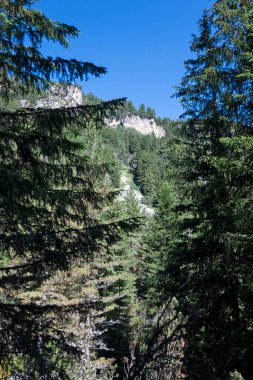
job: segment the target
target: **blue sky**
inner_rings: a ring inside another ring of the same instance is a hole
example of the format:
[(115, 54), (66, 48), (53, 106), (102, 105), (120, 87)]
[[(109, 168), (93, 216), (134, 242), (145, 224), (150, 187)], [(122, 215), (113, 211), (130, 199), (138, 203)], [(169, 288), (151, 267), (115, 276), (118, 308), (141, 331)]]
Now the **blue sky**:
[(70, 51), (63, 50), (57, 46), (47, 45), (43, 49), (49, 55), (75, 58), (107, 67), (108, 74), (98, 79), (93, 78), (82, 84), (85, 93), (92, 92), (97, 96), (106, 99), (125, 97), (132, 100), (137, 107), (142, 103), (155, 108), (159, 116), (177, 118), (182, 111), (178, 100), (170, 98), (184, 73), (184, 61), (191, 56), (189, 45), (192, 33), (197, 31), (197, 21), (201, 15), (204, 8), (211, 5), (212, 0), (59, 0), (41, 0), (36, 6), (50, 18), (76, 26), (81, 32), (80, 37), (72, 42), (72, 47)]

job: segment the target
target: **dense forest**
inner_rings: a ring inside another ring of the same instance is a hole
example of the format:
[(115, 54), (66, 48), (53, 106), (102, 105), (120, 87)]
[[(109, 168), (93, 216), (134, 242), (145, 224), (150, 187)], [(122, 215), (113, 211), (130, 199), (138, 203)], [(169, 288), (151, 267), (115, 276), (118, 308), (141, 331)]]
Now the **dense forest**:
[[(82, 104), (57, 108), (36, 107), (37, 100), (46, 97), (52, 85), (67, 86), (92, 76), (99, 77), (106, 74), (106, 69), (89, 62), (44, 56), (40, 49), (44, 40), (69, 48), (69, 38), (79, 37), (75, 27), (51, 20), (35, 8), (36, 0), (5, 0), (0, 2), (0, 126), (0, 380), (46, 380), (50, 379), (87, 380), (177, 380), (186, 378), (192, 380), (253, 380), (253, 265), (252, 242), (253, 218), (252, 208), (253, 160), (253, 0), (216, 0), (199, 21), (199, 30), (191, 42), (192, 58), (185, 63), (185, 74), (175, 93), (185, 111), (180, 120), (158, 117), (152, 107), (141, 104), (137, 110), (131, 100), (121, 99), (104, 101), (91, 94), (83, 95)], [(165, 130), (166, 136), (143, 135), (121, 124), (112, 129), (105, 122), (111, 118), (120, 120), (130, 115), (153, 120)]]

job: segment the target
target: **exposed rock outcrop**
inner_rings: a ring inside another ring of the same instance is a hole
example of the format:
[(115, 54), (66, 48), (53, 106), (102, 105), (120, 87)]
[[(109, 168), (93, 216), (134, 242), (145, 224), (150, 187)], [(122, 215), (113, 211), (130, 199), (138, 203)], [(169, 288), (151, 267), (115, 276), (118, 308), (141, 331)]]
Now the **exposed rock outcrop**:
[[(74, 85), (70, 85), (54, 84), (49, 89), (45, 96), (37, 101), (33, 107), (36, 108), (49, 108), (53, 109), (71, 107), (75, 107), (83, 104), (83, 97), (82, 90), (78, 87)], [(165, 136), (165, 131), (162, 127), (158, 126), (154, 119), (141, 118), (136, 115), (132, 115), (126, 117), (122, 119), (118, 119), (114, 118), (106, 119), (105, 122), (108, 126), (112, 128), (116, 128), (117, 126), (122, 125), (127, 128), (131, 128), (135, 130), (144, 135), (154, 134), (157, 138), (161, 138)], [(27, 99), (24, 99), (20, 101), (21, 108), (27, 108), (31, 106), (31, 105)]]
[(83, 104), (83, 97), (81, 89), (79, 87), (72, 85), (63, 86), (56, 84), (51, 86), (46, 97), (37, 101), (35, 108), (50, 108), (54, 109), (58, 108), (75, 107)]
[(118, 198), (119, 200), (123, 200), (128, 196), (130, 195), (135, 198), (135, 200), (139, 203), (140, 211), (147, 215), (152, 216), (155, 214), (155, 210), (152, 208), (147, 206), (142, 203), (143, 195), (139, 192), (141, 191), (131, 189), (131, 184), (130, 186), (129, 180), (125, 175), (121, 175), (120, 181), (123, 189), (120, 194)]
[(126, 127), (126, 128), (130, 128), (134, 129), (140, 133), (144, 135), (148, 135), (153, 134), (158, 138), (161, 138), (165, 136), (165, 131), (162, 127), (158, 126), (155, 120), (154, 119), (140, 118), (139, 116), (133, 115), (120, 120), (116, 119), (106, 120), (106, 124), (110, 127), (112, 128), (116, 128), (117, 126), (122, 125)]
[[(83, 104), (83, 96), (82, 92), (80, 88), (74, 85), (69, 85), (55, 84), (51, 85), (45, 96), (38, 100), (33, 107), (36, 108), (48, 108), (55, 109), (60, 108), (75, 107)], [(32, 107), (30, 103), (26, 98), (20, 101), (21, 108), (25, 108)]]

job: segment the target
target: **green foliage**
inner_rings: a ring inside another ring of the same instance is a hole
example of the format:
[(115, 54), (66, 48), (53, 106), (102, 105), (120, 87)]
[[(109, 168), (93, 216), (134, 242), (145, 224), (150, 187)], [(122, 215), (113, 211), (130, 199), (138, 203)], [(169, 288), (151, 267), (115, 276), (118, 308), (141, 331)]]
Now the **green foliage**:
[[(101, 288), (101, 295), (113, 300), (110, 308), (108, 311), (108, 318), (110, 322), (104, 335), (105, 342), (110, 351), (102, 351), (101, 355), (114, 358), (117, 365), (117, 372), (120, 378), (124, 378), (123, 358), (128, 356), (131, 345), (135, 342), (136, 336), (141, 320), (139, 311), (140, 307), (137, 302), (138, 256), (138, 250), (142, 234), (140, 229), (129, 234), (123, 233), (119, 242), (109, 247), (106, 259), (104, 263), (100, 265), (100, 280), (104, 281), (105, 286)], [(130, 194), (122, 200), (116, 203), (113, 211), (115, 215), (138, 218), (142, 221), (143, 217), (140, 211), (139, 205), (135, 198)]]
[(79, 32), (75, 27), (53, 21), (46, 17), (39, 11), (31, 7), (38, 1), (32, 0), (11, 2), (13, 1), (8, 0), (3, 2), (0, 7), (1, 21), (1, 36), (0, 41), (2, 60), (0, 75), (1, 80), (0, 82), (2, 90), (6, 97), (10, 99), (12, 91), (16, 91), (17, 87), (23, 91), (29, 90), (31, 86), (39, 89), (47, 87), (52, 78), (71, 83), (78, 78), (82, 80), (86, 78), (90, 75), (100, 76), (106, 72), (105, 68), (95, 66), (94, 64), (86, 62), (80, 62), (74, 59), (68, 60), (60, 58), (44, 57), (39, 50), (43, 41), (46, 40), (56, 42), (66, 48), (69, 47), (69, 38), (74, 38), (78, 36)]
[(249, 358), (252, 354), (251, 341), (252, 315), (248, 314), (252, 307), (252, 288), (249, 274), (252, 270), (252, 213), (249, 205), (252, 200), (252, 143), (251, 100), (245, 101), (249, 94), (249, 76), (244, 80), (245, 67), (250, 64), (243, 52), (248, 49), (249, 35), (245, 23), (253, 7), (250, 1), (216, 1), (211, 10), (205, 12), (199, 24), (200, 31), (199, 36), (194, 36), (191, 48), (196, 57), (186, 62), (186, 73), (177, 92), (185, 109), (186, 120), (178, 134), (178, 142), (171, 151), (171, 168), (168, 176), (177, 190), (177, 200), (170, 212), (169, 221), (172, 225), (168, 227), (174, 235), (165, 231), (159, 250), (165, 252), (160, 260), (161, 266), (166, 269), (160, 275), (168, 297), (177, 296), (179, 309), (187, 319), (185, 339), (185, 371), (189, 379), (203, 378), (208, 379), (220, 378), (225, 380), (235, 368), (246, 378), (250, 378), (252, 371), (252, 365)]
[[(142, 270), (145, 275), (141, 279), (141, 292), (142, 296), (146, 301), (148, 305), (148, 309), (151, 314), (156, 313), (161, 304), (165, 301), (167, 297), (164, 293), (165, 282), (170, 281), (166, 278), (165, 265), (169, 255), (168, 250), (177, 238), (175, 234), (177, 233), (176, 224), (176, 216), (174, 212), (175, 202), (176, 204), (175, 193), (169, 183), (163, 182), (159, 191), (156, 212), (153, 220), (151, 220), (142, 250), (144, 258), (142, 264)], [(161, 277), (163, 280), (161, 283)]]
[(243, 378), (240, 373), (239, 373), (236, 371), (232, 372), (230, 374), (230, 379), (233, 380), (243, 380)]
[[(78, 36), (78, 31), (73, 27), (52, 21), (32, 7), (34, 1), (7, 1), (1, 3), (2, 20), (9, 20), (1, 23), (1, 35), (0, 39), (1, 57), (0, 82), (4, 98), (1, 104), (0, 183), (1, 234), (0, 245), (1, 256), (0, 279), (0, 304), (1, 326), (0, 353), (1, 361), (13, 363), (7, 372), (19, 378), (34, 379), (48, 378), (73, 379), (76, 369), (87, 364), (86, 354), (91, 357), (95, 354), (89, 339), (84, 343), (83, 336), (102, 334), (99, 324), (106, 319), (99, 313), (106, 314), (104, 302), (99, 299), (96, 278), (98, 271), (92, 260), (104, 255), (108, 247), (119, 239), (121, 230), (125, 231), (135, 225), (133, 217), (103, 220), (104, 210), (108, 213), (117, 194), (113, 188), (111, 174), (115, 172), (111, 156), (102, 150), (96, 129), (103, 126), (106, 115), (118, 106), (122, 107), (123, 101), (119, 100), (74, 108), (54, 109), (18, 109), (18, 103), (8, 103), (14, 92), (21, 95), (29, 90), (32, 97), (49, 85), (51, 80), (57, 78), (68, 83), (93, 75), (98, 76), (106, 70), (89, 63), (42, 56), (38, 49), (44, 40), (58, 42), (64, 47), (68, 47), (68, 38)], [(22, 366), (16, 365), (21, 355)], [(92, 370), (96, 372), (95, 363)]]
[[(181, 124), (163, 120), (169, 123), (169, 136), (160, 147), (159, 154), (166, 159), (165, 168), (156, 201), (157, 208), (154, 220), (150, 224), (141, 249), (143, 256), (139, 281), (139, 291), (149, 320), (157, 317), (165, 305), (176, 297), (172, 310), (178, 317), (175, 321), (184, 351), (184, 366), (179, 371), (190, 379), (204, 379), (251, 378), (252, 370), (252, 330), (252, 229), (253, 225), (252, 214), (252, 89), (250, 40), (252, 28), (252, 1), (228, 1), (219, 0), (210, 10), (205, 11), (199, 23), (200, 34), (193, 37), (191, 48), (196, 57), (186, 62), (186, 73), (177, 92), (185, 109), (185, 121)], [(157, 346), (153, 339), (151, 353), (146, 345), (149, 340), (147, 335), (143, 340), (144, 356), (135, 354), (135, 362), (130, 370), (129, 380), (134, 378), (147, 368), (153, 368), (152, 354), (157, 353)], [(150, 156), (145, 155), (133, 140), (131, 150), (133, 167), (138, 175), (136, 180), (145, 183), (140, 170), (143, 164), (137, 165), (144, 156), (144, 167)], [(166, 347), (166, 333), (164, 329), (157, 330), (152, 322), (145, 325), (151, 336), (153, 330), (159, 337), (160, 349)], [(159, 361), (171, 366), (169, 350), (165, 356), (159, 350)], [(168, 373), (157, 365), (161, 378), (169, 377)], [(171, 321), (168, 315), (164, 318), (172, 329)], [(182, 359), (177, 351), (178, 361)], [(149, 184), (153, 185), (150, 177)]]
[(128, 101), (126, 106), (127, 108), (128, 113), (131, 115), (136, 115), (137, 113), (137, 111), (132, 101)]
[(142, 103), (139, 107), (138, 113), (141, 118), (144, 118), (146, 115), (146, 109), (144, 104)]
[(170, 134), (165, 138), (159, 139), (151, 135), (142, 135), (135, 131), (123, 127), (119, 127), (115, 129), (106, 128), (101, 132), (103, 141), (107, 148), (116, 155), (117, 160), (130, 167), (135, 183), (145, 197), (144, 202), (149, 205), (155, 204), (158, 191), (163, 180), (167, 176), (168, 158), (168, 150), (167, 146), (172, 143), (172, 138)]
[[(176, 93), (185, 109), (185, 122), (156, 118), (154, 109), (141, 104), (138, 111), (131, 101), (120, 100), (103, 102), (92, 94), (83, 95), (84, 106), (60, 109), (33, 109), (37, 97), (45, 96), (52, 79), (66, 84), (89, 77), (102, 75), (107, 71), (90, 63), (42, 56), (39, 49), (44, 40), (56, 42), (68, 48), (68, 40), (78, 35), (76, 28), (49, 19), (34, 8), (35, 1), (5, 1), (0, 4), (1, 54), (0, 83), (3, 95), (0, 101), (0, 207), (1, 211), (0, 266), (0, 377), (7, 380), (12, 376), (22, 379), (113, 379), (178, 379), (185, 375), (190, 379), (252, 379), (252, 318), (253, 296), (252, 265), (252, 180), (253, 176), (252, 101), (252, 0), (217, 0), (210, 10), (205, 11), (199, 23), (199, 35), (193, 37), (191, 47), (194, 57), (186, 62), (186, 73)], [(166, 137), (143, 136), (122, 126), (115, 129), (103, 128), (105, 119), (115, 117), (120, 120), (132, 115), (155, 120), (166, 129)], [(118, 198), (121, 174), (129, 169), (147, 204), (157, 207), (154, 218), (144, 217), (136, 200), (131, 194), (123, 199)], [(18, 109), (24, 94), (32, 106), (28, 109)]]
[(93, 105), (100, 104), (101, 102), (101, 100), (91, 93), (90, 93), (86, 95), (84, 93), (83, 98), (84, 104), (89, 105)]
[(156, 115), (155, 110), (150, 107), (147, 107), (146, 116), (148, 119), (156, 119)]

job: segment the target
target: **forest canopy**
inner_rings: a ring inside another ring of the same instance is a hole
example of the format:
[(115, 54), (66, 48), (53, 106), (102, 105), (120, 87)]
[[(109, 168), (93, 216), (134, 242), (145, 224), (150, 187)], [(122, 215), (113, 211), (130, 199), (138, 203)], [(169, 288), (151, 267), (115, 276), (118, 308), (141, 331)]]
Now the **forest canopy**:
[[(51, 379), (82, 380), (163, 380), (187, 378), (193, 380), (251, 380), (253, 372), (252, 326), (253, 322), (252, 235), (253, 224), (252, 209), (253, 149), (252, 126), (253, 111), (252, 0), (217, 0), (203, 14), (191, 43), (192, 58), (185, 62), (185, 73), (175, 95), (185, 109), (181, 119), (159, 118), (152, 107), (141, 104), (138, 110), (130, 100), (122, 99), (103, 101), (93, 94), (83, 95), (82, 104), (54, 108), (49, 106), (37, 107), (37, 100), (48, 95), (52, 86), (67, 87), (91, 76), (99, 77), (107, 72), (105, 68), (89, 62), (42, 55), (41, 49), (43, 42), (59, 43), (63, 48), (69, 48), (69, 40), (80, 35), (76, 28), (57, 21), (53, 21), (36, 8), (38, 2), (31, 0), (5, 0), (0, 3), (0, 214), (0, 378), (4, 380), (44, 380)], [(153, 135), (143, 135), (125, 126), (123, 121), (128, 115), (154, 121), (165, 130), (166, 135), (159, 139)], [(106, 123), (107, 118), (119, 118), (122, 124), (110, 129)]]

